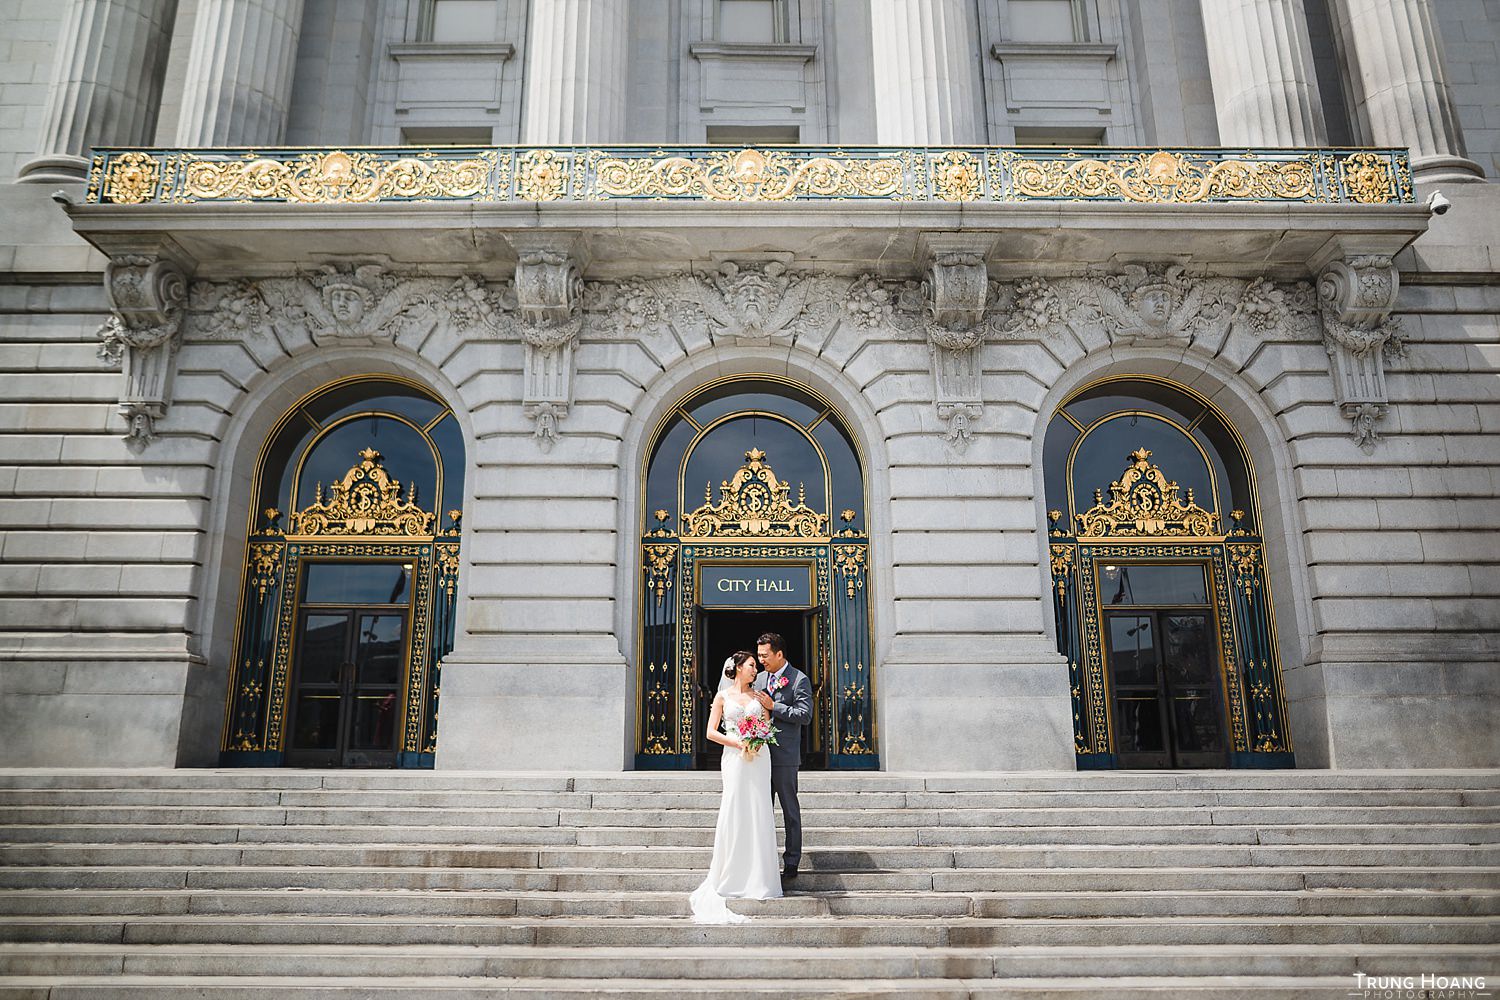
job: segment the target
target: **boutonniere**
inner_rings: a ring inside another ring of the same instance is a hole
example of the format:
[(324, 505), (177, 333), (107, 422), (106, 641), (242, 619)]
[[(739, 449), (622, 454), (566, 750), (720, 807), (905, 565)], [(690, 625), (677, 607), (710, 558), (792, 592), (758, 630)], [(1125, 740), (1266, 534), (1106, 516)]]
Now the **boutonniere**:
[(770, 689), (773, 691), (779, 690), (789, 685), (790, 680), (784, 675), (772, 680), (769, 685)]

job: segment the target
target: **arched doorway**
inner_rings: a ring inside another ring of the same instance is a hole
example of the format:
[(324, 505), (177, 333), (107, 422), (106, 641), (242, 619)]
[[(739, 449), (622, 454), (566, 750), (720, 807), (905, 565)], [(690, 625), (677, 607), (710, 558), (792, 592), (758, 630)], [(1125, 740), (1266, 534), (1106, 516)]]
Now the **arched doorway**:
[(461, 433), (451, 409), (419, 386), (395, 377), (368, 377), (327, 385), (290, 408), (267, 437), (257, 462), (220, 762), (240, 766), (431, 767), (435, 752), (440, 662), (452, 647), (465, 457)]
[(1185, 386), (1157, 378), (1127, 377), (1098, 380), (1069, 395), (1050, 420), (1044, 446), (1050, 557), (1058, 646), (1070, 664), (1077, 755), (1080, 768), (1293, 767), (1254, 470), (1236, 430), (1211, 403)]
[(773, 630), (785, 637), (789, 659), (808, 674), (814, 689), (814, 721), (803, 738), (806, 768), (877, 769), (867, 568), (869, 564), (863, 465), (856, 442), (835, 408), (807, 386), (769, 376), (727, 378), (704, 385), (679, 401), (657, 427), (646, 449), (641, 538), (637, 768), (717, 767), (702, 735), (722, 662), (736, 648), (752, 648), (760, 633)]

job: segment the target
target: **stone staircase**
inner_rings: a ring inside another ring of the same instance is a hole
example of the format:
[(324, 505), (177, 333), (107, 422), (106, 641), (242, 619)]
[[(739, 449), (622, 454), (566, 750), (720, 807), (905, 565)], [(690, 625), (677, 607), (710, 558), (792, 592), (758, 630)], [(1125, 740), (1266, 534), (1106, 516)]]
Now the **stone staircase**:
[(746, 925), (700, 926), (686, 920), (686, 897), (708, 866), (718, 775), (251, 771), (33, 771), (0, 771), (0, 1000), (283, 997), (287, 1000), (460, 998), (865, 997), (1337, 997), (1356, 991), (1356, 974), (1500, 979), (1500, 771), (803, 775), (807, 851), (797, 893), (779, 901), (734, 904), (756, 918)]

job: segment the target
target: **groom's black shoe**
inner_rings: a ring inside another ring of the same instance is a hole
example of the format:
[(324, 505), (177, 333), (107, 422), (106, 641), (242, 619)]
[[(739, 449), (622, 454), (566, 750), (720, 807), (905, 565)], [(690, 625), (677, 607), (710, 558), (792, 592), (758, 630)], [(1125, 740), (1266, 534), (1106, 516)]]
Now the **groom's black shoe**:
[(798, 875), (798, 870), (795, 866), (791, 866), (784, 869), (781, 874), (781, 881), (786, 882), (796, 881)]

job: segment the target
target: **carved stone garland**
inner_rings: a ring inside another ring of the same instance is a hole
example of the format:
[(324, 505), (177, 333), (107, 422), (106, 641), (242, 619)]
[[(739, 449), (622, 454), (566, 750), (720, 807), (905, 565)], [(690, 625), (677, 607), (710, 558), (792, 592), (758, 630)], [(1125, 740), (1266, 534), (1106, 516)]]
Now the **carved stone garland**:
[(1103, 339), (1114, 343), (1195, 342), (1214, 350), (1235, 325), (1261, 337), (1279, 331), (1323, 338), (1334, 367), (1338, 406), (1355, 422), (1355, 439), (1368, 450), (1376, 438), (1374, 425), (1386, 412), (1382, 359), (1401, 350), (1395, 322), (1388, 315), (1396, 280), (1388, 258), (1356, 257), (1327, 266), (1318, 287), (1197, 274), (1180, 265), (1137, 265), (1067, 277), (990, 281), (985, 259), (991, 240), (940, 234), (923, 237), (929, 266), (924, 281), (845, 277), (814, 271), (792, 271), (779, 262), (722, 263), (714, 271), (588, 283), (581, 280), (576, 235), (561, 234), (534, 245), (520, 244), (514, 282), (395, 273), (378, 264), (337, 264), (287, 277), (193, 284), (184, 304), (182, 269), (159, 257), (120, 257), (111, 264), (108, 282), (117, 313), (102, 330), (101, 355), (125, 362), (128, 386), (120, 401), (134, 442), (148, 441), (167, 404), (173, 356), (181, 336), (243, 340), (277, 331), (320, 343), (405, 341), (414, 347), (438, 324), (520, 340), (526, 351), (523, 408), (542, 450), (550, 449), (572, 404), (573, 352), (584, 329), (631, 338), (671, 328), (684, 344), (807, 344), (816, 351), (841, 320), (871, 333), (883, 328), (921, 336), (929, 348), (936, 410), (948, 441), (962, 451), (983, 411), (980, 353), (986, 339), (1042, 339), (1070, 328), (1086, 347)]

